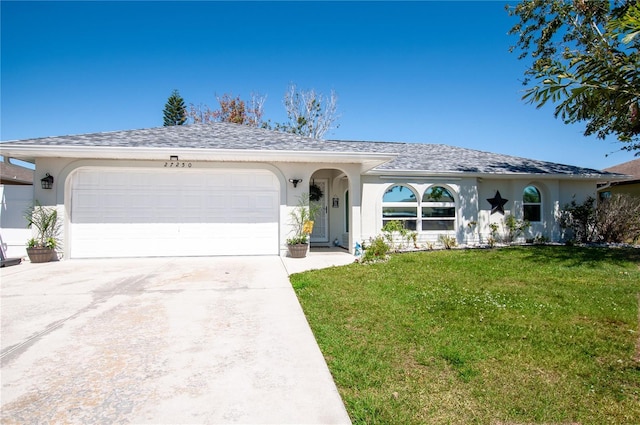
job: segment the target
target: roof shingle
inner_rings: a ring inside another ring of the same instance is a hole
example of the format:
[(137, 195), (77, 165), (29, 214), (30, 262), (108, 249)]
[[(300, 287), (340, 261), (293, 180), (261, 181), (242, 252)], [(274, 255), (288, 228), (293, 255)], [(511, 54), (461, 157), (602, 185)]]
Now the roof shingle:
[(5, 161), (0, 161), (0, 183), (5, 184), (12, 184), (29, 185), (33, 184), (34, 175), (34, 171), (30, 169), (20, 166), (6, 162), (6, 158)]
[(217, 149), (316, 152), (367, 153), (381, 153), (398, 154), (397, 158), (374, 169), (374, 171), (419, 171), (435, 173), (550, 174), (592, 176), (613, 175), (598, 170), (487, 152), (439, 144), (426, 144), (420, 143), (319, 140), (292, 134), (228, 123), (212, 123), (133, 130), (41, 138), (8, 142), (0, 147), (36, 146), (51, 147), (61, 146), (112, 147), (133, 148), (138, 147)]

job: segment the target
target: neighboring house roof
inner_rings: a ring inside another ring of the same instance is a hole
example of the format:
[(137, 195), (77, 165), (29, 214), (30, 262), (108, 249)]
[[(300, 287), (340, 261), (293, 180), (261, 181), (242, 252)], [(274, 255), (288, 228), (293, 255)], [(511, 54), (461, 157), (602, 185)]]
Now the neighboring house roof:
[(622, 174), (626, 176), (618, 181), (604, 183), (599, 186), (601, 186), (600, 190), (606, 190), (607, 187), (612, 186), (617, 186), (634, 185), (640, 183), (640, 158), (635, 160), (629, 161), (624, 163), (613, 166), (606, 169), (603, 171)]
[(438, 174), (518, 174), (561, 175), (583, 178), (603, 178), (618, 179), (618, 175), (597, 170), (437, 144), (324, 140), (319, 140), (286, 133), (241, 125), (224, 123), (211, 123), (65, 136), (37, 138), (3, 143), (1, 149), (11, 151), (15, 157), (29, 159), (46, 156), (106, 157), (133, 158), (134, 153), (146, 153), (145, 159), (161, 153), (163, 159), (167, 159), (167, 153), (190, 155), (208, 160), (221, 159), (222, 153), (241, 154), (245, 160), (266, 160), (276, 158), (301, 161), (310, 159), (349, 162), (358, 159), (373, 173), (407, 173), (424, 172)]
[(628, 175), (633, 179), (640, 179), (640, 159), (636, 159), (604, 169), (604, 171), (622, 174)]
[(30, 169), (10, 163), (5, 161), (0, 161), (0, 184), (33, 185), (34, 174), (34, 170)]

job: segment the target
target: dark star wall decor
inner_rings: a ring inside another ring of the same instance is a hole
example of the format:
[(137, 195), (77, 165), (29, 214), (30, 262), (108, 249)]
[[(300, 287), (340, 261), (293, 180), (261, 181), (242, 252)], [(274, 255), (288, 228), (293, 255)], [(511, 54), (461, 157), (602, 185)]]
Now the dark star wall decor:
[(505, 214), (504, 207), (504, 206), (508, 201), (508, 199), (506, 199), (502, 198), (499, 191), (496, 191), (496, 195), (492, 198), (488, 198), (487, 200), (491, 205), (491, 214), (493, 214), (497, 212), (499, 212), (503, 215)]

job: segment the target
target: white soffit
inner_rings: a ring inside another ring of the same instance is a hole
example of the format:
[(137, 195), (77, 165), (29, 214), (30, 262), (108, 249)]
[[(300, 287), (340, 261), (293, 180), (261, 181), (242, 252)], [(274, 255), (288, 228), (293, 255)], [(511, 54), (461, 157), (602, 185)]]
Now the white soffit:
[(96, 159), (166, 160), (175, 154), (181, 161), (255, 162), (313, 162), (363, 164), (363, 170), (371, 169), (396, 158), (398, 154), (359, 152), (338, 152), (302, 151), (222, 149), (164, 148), (159, 147), (141, 148), (66, 146), (35, 145), (31, 146), (18, 145), (8, 146), (0, 145), (2, 155), (30, 162), (34, 162), (36, 158), (63, 158)]

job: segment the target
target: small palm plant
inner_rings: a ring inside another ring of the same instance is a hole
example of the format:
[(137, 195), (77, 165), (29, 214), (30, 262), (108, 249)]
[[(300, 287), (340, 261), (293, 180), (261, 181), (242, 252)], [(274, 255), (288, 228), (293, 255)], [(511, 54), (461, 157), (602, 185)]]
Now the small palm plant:
[(292, 227), (292, 233), (294, 235), (286, 240), (287, 245), (307, 244), (309, 236), (312, 233), (315, 217), (320, 207), (318, 204), (310, 203), (309, 199), (309, 195), (305, 193), (300, 196), (297, 205), (290, 213), (290, 223)]
[(46, 248), (55, 249), (58, 245), (59, 235), (61, 228), (61, 224), (58, 218), (58, 214), (56, 209), (52, 207), (44, 207), (37, 202), (25, 211), (25, 218), (27, 222), (27, 227), (36, 229), (36, 236), (30, 239), (27, 243), (28, 248)]

